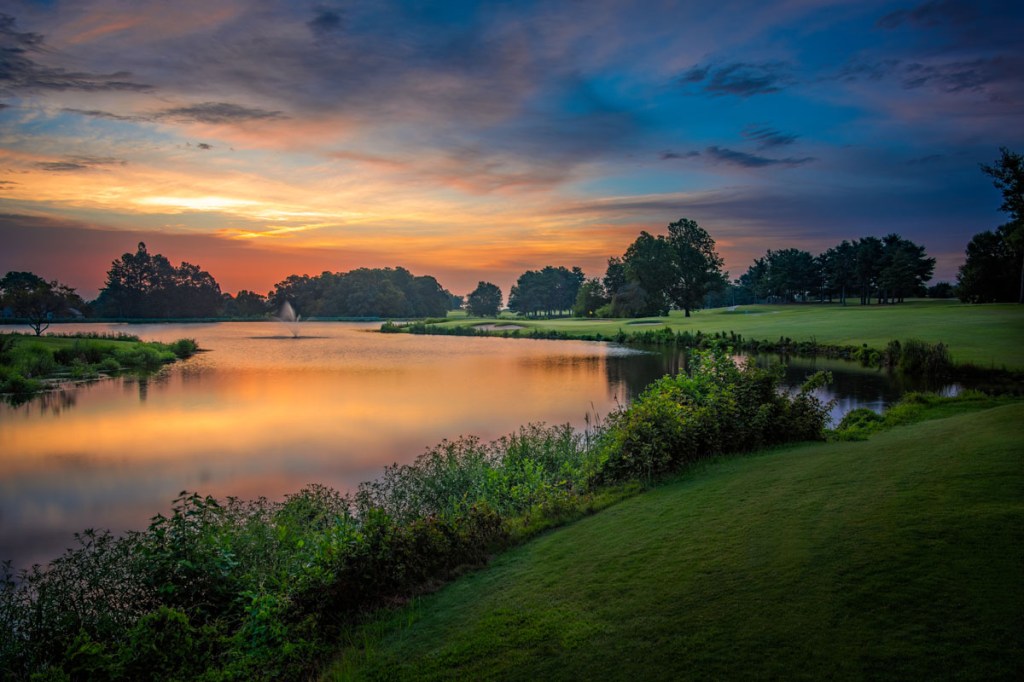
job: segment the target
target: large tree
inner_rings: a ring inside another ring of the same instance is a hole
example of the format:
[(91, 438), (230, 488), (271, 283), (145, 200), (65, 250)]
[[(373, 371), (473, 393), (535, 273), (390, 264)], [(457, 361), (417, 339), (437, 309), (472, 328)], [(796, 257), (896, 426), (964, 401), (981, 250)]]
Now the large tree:
[(580, 287), (586, 278), (580, 267), (574, 267), (570, 270), (564, 267), (547, 266), (538, 271), (528, 271), (522, 274), (510, 291), (508, 305), (510, 309), (520, 314), (534, 316), (544, 314), (549, 317), (572, 310)]
[(1017, 295), (1017, 303), (1024, 303), (1024, 157), (1003, 147), (1000, 150), (1000, 158), (992, 165), (981, 164), (982, 171), (993, 178), (993, 183), (1001, 192), (1004, 200), (999, 208), (1010, 216), (1011, 221), (1000, 228), (1002, 236), (1007, 248), (1016, 255), (1020, 274)]
[(126, 253), (112, 263), (96, 305), (102, 314), (109, 317), (132, 318), (170, 318), (211, 317), (219, 315), (223, 302), (220, 286), (211, 275), (197, 266), (184, 262), (178, 267), (174, 267), (167, 258), (160, 254), (151, 254), (144, 243), (140, 242), (135, 253)]
[(502, 294), (499, 287), (490, 282), (480, 281), (474, 291), (468, 294), (466, 298), (467, 311), (471, 315), (481, 317), (497, 317), (502, 304)]
[(1018, 300), (1018, 285), (1017, 266), (1022, 256), (1019, 242), (1013, 239), (1013, 225), (1003, 225), (995, 231), (986, 231), (975, 235), (967, 245), (965, 262), (959, 269), (957, 280), (957, 293), (962, 301), (971, 303), (1010, 302)]
[(679, 264), (677, 255), (671, 243), (663, 236), (653, 236), (643, 230), (635, 241), (628, 247), (622, 259), (626, 281), (635, 286), (616, 291), (618, 301), (613, 305), (618, 309), (629, 310), (631, 316), (645, 316), (666, 315), (671, 305), (670, 290), (679, 277)]
[(0, 308), (9, 308), (15, 316), (25, 319), (37, 336), (47, 329), (53, 320), (63, 314), (82, 309), (85, 304), (74, 289), (54, 280), (49, 282), (31, 272), (12, 272), (7, 273), (0, 281)]
[(715, 250), (715, 241), (694, 220), (682, 219), (668, 225), (668, 241), (673, 251), (677, 270), (675, 279), (667, 292), (670, 299), (677, 307), (683, 309), (686, 317), (690, 316), (692, 310), (700, 309), (706, 296), (711, 292), (723, 288), (728, 281), (727, 274), (722, 271), (724, 261)]

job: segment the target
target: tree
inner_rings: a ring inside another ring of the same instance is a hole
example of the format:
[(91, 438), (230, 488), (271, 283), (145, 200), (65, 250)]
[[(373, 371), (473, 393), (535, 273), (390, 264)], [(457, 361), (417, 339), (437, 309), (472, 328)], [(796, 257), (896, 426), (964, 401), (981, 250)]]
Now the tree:
[(585, 279), (585, 275), (579, 267), (575, 267), (570, 270), (564, 267), (547, 266), (538, 271), (528, 271), (522, 274), (510, 291), (508, 305), (510, 309), (521, 314), (535, 316), (543, 313), (550, 317), (567, 311), (571, 312), (580, 287)]
[(635, 316), (661, 316), (667, 314), (671, 304), (669, 292), (679, 277), (677, 254), (668, 240), (662, 235), (655, 237), (643, 230), (635, 241), (628, 247), (622, 259), (626, 281), (635, 285), (624, 292), (622, 286), (615, 294), (624, 295), (631, 300), (631, 306), (624, 306), (621, 301), (616, 308), (632, 307)]
[(1018, 303), (1024, 304), (1024, 157), (1020, 154), (1012, 152), (1001, 146), (999, 159), (992, 165), (981, 164), (981, 168), (983, 172), (992, 177), (994, 186), (1001, 191), (1004, 200), (999, 208), (1010, 216), (1011, 222), (1001, 227), (1002, 237), (1008, 249), (1016, 254), (1017, 260), (1020, 264), (1020, 275), (1017, 296)]
[(678, 307), (684, 310), (686, 318), (690, 316), (692, 310), (700, 309), (707, 294), (724, 287), (728, 281), (727, 274), (721, 270), (724, 261), (715, 250), (715, 242), (706, 231), (699, 227), (694, 220), (682, 219), (668, 225), (668, 241), (673, 249), (677, 271), (675, 280), (668, 290), (669, 299)]
[(856, 288), (856, 246), (844, 239), (840, 244), (827, 250), (818, 257), (824, 290), (830, 301), (833, 294), (839, 295), (841, 305), (846, 305), (847, 290)]
[(598, 309), (608, 304), (609, 300), (601, 280), (597, 278), (593, 278), (585, 281), (580, 287), (573, 308), (573, 315), (577, 317), (593, 317)]
[(502, 294), (499, 287), (489, 282), (480, 281), (474, 291), (466, 296), (468, 314), (479, 317), (497, 317), (502, 304)]
[(7, 273), (0, 281), (0, 307), (10, 308), (16, 317), (25, 318), (37, 337), (50, 326), (51, 321), (62, 313), (85, 306), (79, 295), (73, 289), (54, 280), (49, 282), (30, 272), (12, 272)]
[(971, 303), (1010, 302), (1017, 300), (1019, 295), (1016, 268), (1021, 256), (1021, 246), (1014, 247), (1015, 242), (1012, 238), (1013, 226), (1003, 225), (995, 231), (986, 231), (975, 235), (967, 245), (965, 262), (959, 269), (957, 280), (958, 297), (963, 301)]
[(883, 247), (881, 263), (878, 276), (879, 302), (901, 303), (906, 295), (919, 294), (925, 290), (925, 282), (931, 279), (936, 260), (927, 256), (923, 247), (901, 237), (897, 234), (890, 234), (882, 239)]
[(223, 294), (223, 314), (229, 317), (264, 317), (269, 311), (269, 306), (267, 298), (261, 294), (243, 289), (233, 297), (229, 294)]
[(148, 317), (153, 318), (212, 317), (219, 314), (223, 301), (219, 285), (211, 275), (198, 266), (183, 262), (177, 269), (162, 254), (150, 254), (145, 244), (140, 242), (135, 253), (126, 253), (112, 263), (96, 305), (103, 315), (111, 317), (132, 318)]

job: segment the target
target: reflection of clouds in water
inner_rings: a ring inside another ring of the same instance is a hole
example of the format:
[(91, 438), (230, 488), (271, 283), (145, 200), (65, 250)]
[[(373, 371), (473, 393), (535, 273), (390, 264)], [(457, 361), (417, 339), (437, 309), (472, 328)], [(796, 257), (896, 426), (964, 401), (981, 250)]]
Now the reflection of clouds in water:
[[(570, 423), (583, 428), (587, 411), (608, 412), (612, 403), (602, 362), (607, 346), (589, 343), (385, 335), (362, 331), (379, 325), (303, 322), (304, 339), (252, 339), (273, 328), (259, 323), (146, 326), (136, 331), (143, 339), (167, 341), (190, 336), (208, 351), (171, 367), (147, 382), (125, 377), (75, 389), (74, 408), (55, 413), (23, 409), (15, 421), (11, 407), (0, 407), (0, 513), (6, 521), (0, 531), (0, 557), (21, 561), (23, 547), (53, 543), (50, 559), (83, 527), (141, 528), (183, 489), (219, 496), (280, 497), (315, 481), (347, 491), (379, 474), (385, 464), (408, 462), (443, 439), (472, 434), (490, 441), (530, 422)], [(98, 331), (109, 331), (112, 325), (96, 325)]]

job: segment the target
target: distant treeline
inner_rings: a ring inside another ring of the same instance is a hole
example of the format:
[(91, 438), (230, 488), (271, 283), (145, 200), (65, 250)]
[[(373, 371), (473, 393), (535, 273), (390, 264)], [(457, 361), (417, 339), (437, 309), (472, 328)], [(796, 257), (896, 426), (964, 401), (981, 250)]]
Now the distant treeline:
[[(797, 248), (771, 249), (755, 260), (742, 276), (730, 283), (712, 237), (693, 220), (682, 219), (669, 224), (665, 236), (642, 231), (621, 257), (609, 258), (604, 277), (588, 279), (579, 267), (549, 266), (524, 272), (509, 292), (508, 309), (523, 316), (638, 317), (665, 315), (672, 307), (686, 312), (725, 305), (827, 301), (894, 304), (909, 296), (957, 297), (969, 303), (1024, 301), (1024, 157), (1003, 148), (996, 164), (981, 166), (1004, 196), (1002, 208), (1012, 220), (996, 230), (977, 233), (966, 247), (966, 262), (960, 267), (956, 285), (942, 282), (926, 288), (936, 264), (923, 247), (897, 234), (843, 241), (816, 256)], [(503, 298), (499, 287), (483, 280), (465, 299), (444, 289), (433, 276), (416, 276), (401, 267), (289, 276), (266, 295), (244, 290), (234, 296), (222, 292), (213, 275), (186, 261), (175, 267), (161, 254), (151, 254), (141, 242), (134, 254), (126, 253), (113, 262), (97, 300), (87, 303), (69, 286), (26, 272), (8, 272), (0, 281), (0, 317), (23, 319), (39, 334), (55, 319), (93, 316), (120, 319), (263, 318), (280, 310), (286, 301), (303, 317), (425, 318), (445, 316), (449, 310), (465, 307), (472, 316), (495, 316), (500, 312)]]

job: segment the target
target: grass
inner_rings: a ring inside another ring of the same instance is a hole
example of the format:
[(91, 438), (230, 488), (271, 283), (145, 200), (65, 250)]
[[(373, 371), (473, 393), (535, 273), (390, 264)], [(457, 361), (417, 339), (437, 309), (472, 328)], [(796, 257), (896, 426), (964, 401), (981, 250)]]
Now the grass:
[[(802, 445), (704, 465), (674, 481), (499, 556), (490, 567), (356, 630), (344, 655), (325, 673), (325, 679), (791, 679), (1020, 679), (1024, 668), (1024, 408), (1020, 402), (888, 430), (865, 441)], [(944, 403), (940, 414), (967, 409)]]
[(60, 381), (93, 379), (124, 371), (150, 371), (170, 362), (192, 355), (198, 349), (194, 340), (182, 339), (170, 344), (155, 342), (144, 342), (132, 335), (85, 334), (32, 336), (21, 334), (0, 334), (0, 394), (23, 396), (42, 390)]
[[(933, 343), (943, 343), (949, 346), (953, 361), (960, 363), (970, 363), (986, 368), (1024, 369), (1024, 306), (1013, 304), (970, 305), (948, 300), (917, 300), (890, 306), (867, 305), (810, 304), (738, 306), (734, 311), (727, 308), (698, 311), (689, 319), (677, 310), (664, 318), (645, 318), (641, 320), (567, 318), (548, 320), (515, 319), (516, 323), (530, 329), (556, 330), (572, 334), (613, 336), (621, 329), (628, 333), (659, 328), (637, 323), (656, 322), (679, 332), (734, 332), (748, 339), (776, 340), (780, 337), (788, 337), (796, 341), (813, 339), (821, 343), (858, 346), (865, 344), (872, 348), (883, 349), (889, 340), (914, 338)], [(452, 317), (444, 326), (460, 326), (495, 323), (493, 319), (468, 318)], [(509, 318), (501, 318), (500, 322), (507, 323)]]

